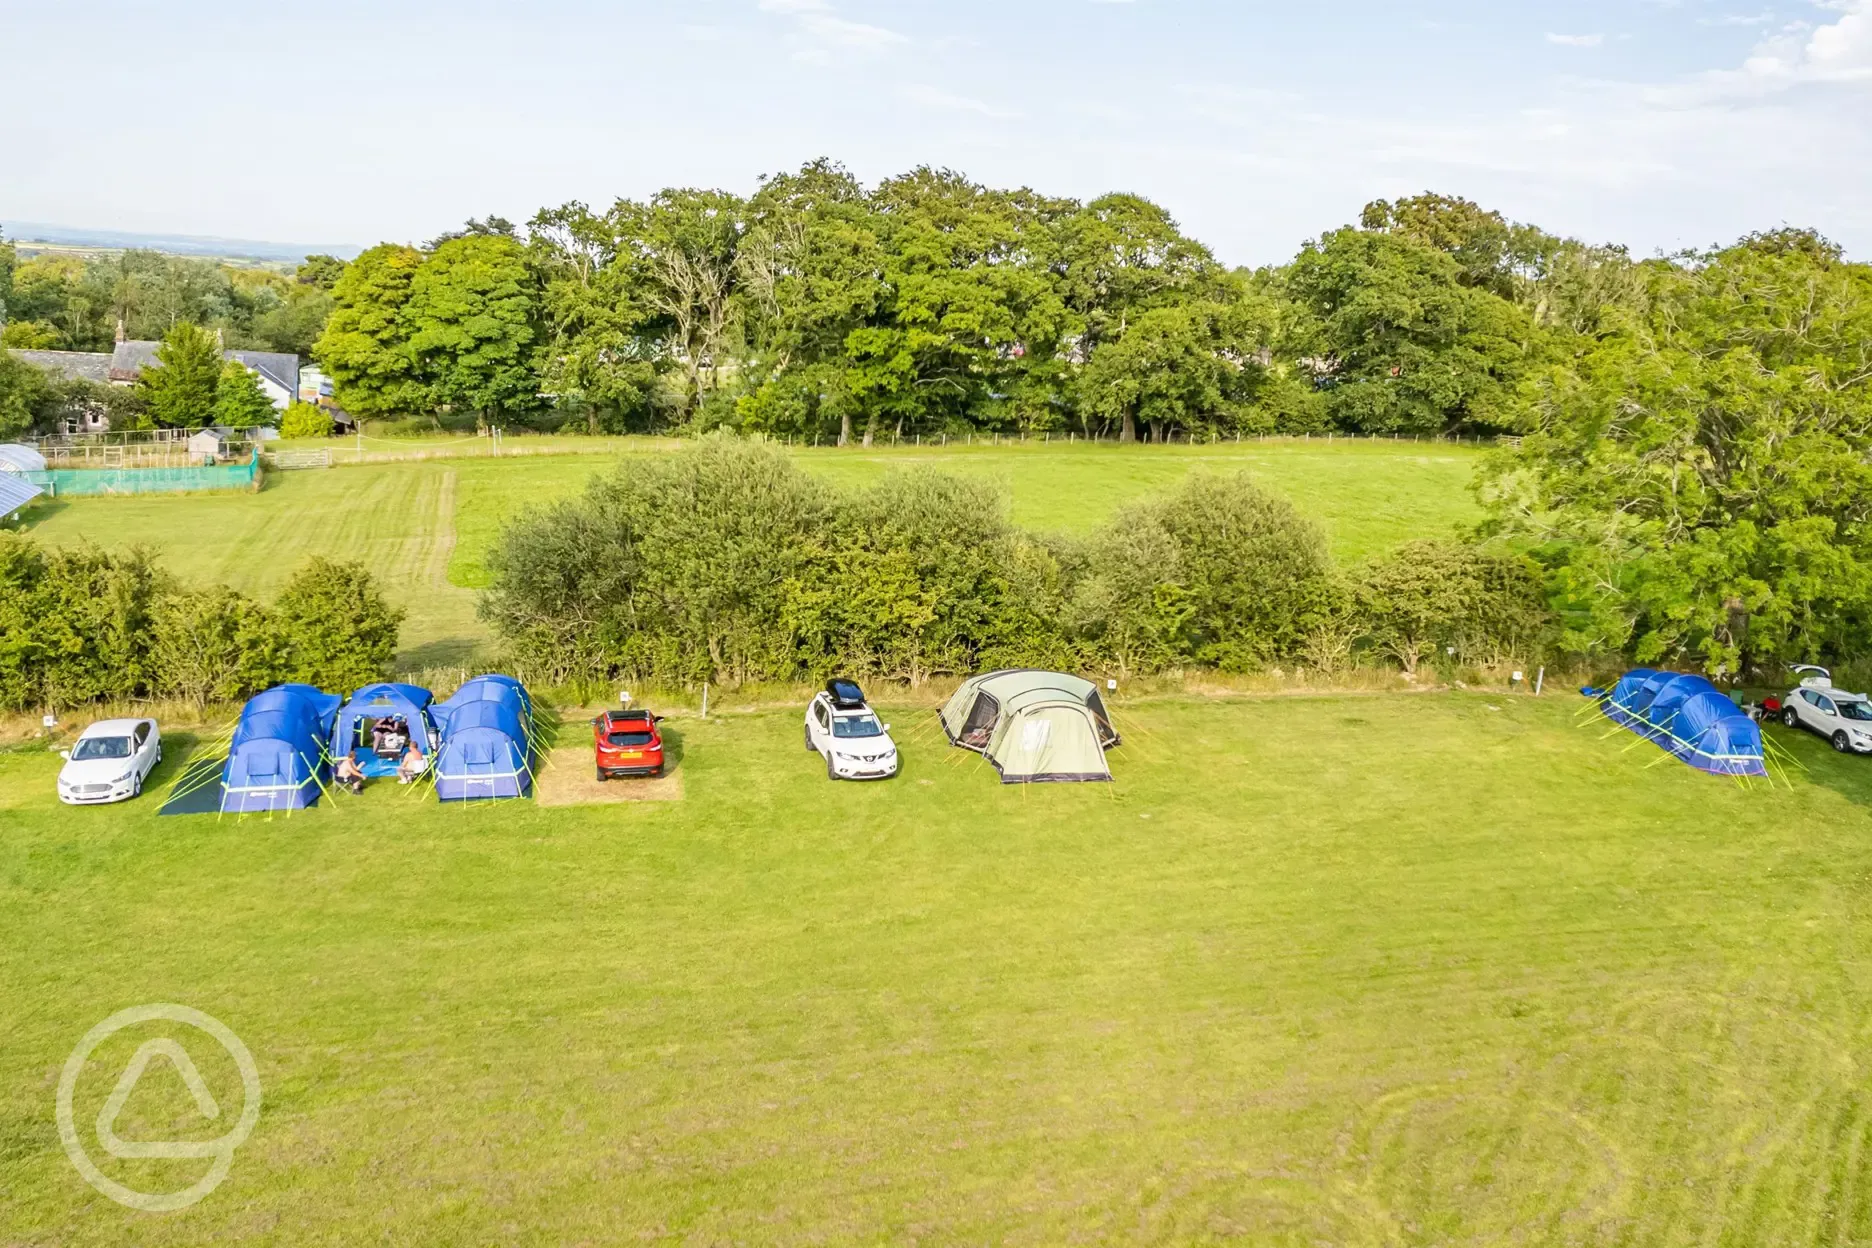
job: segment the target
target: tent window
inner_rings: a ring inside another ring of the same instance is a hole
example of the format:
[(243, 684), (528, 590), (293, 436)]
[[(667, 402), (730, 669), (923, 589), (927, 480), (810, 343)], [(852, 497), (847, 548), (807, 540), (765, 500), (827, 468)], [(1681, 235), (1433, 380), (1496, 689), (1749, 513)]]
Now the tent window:
[(981, 747), (987, 744), (993, 728), (1000, 715), (999, 701), (984, 692), (979, 695), (964, 723), (960, 738), (962, 744), (975, 747)]
[(1052, 724), (1047, 718), (1031, 717), (1023, 722), (1021, 732), (1021, 750), (1026, 753), (1036, 753), (1045, 749), (1049, 743)]

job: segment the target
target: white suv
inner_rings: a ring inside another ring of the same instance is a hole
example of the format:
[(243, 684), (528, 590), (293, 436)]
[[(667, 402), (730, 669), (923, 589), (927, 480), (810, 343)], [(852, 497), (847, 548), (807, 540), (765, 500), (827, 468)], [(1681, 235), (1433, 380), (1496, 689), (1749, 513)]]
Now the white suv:
[(1787, 727), (1810, 729), (1829, 739), (1839, 753), (1872, 754), (1872, 702), (1865, 695), (1840, 691), (1832, 686), (1830, 674), (1825, 668), (1802, 666), (1793, 669), (1804, 677), (1799, 688), (1789, 693), (1783, 701), (1782, 720)]
[(67, 760), (56, 781), (59, 800), (67, 804), (106, 804), (140, 796), (145, 781), (162, 757), (160, 733), (156, 721), (145, 719), (102, 720), (87, 727), (71, 748), (60, 753)]
[(862, 691), (853, 681), (834, 679), (810, 702), (805, 715), (805, 749), (824, 756), (829, 780), (883, 780), (896, 775), (899, 763), (898, 752), (888, 726), (867, 706)]

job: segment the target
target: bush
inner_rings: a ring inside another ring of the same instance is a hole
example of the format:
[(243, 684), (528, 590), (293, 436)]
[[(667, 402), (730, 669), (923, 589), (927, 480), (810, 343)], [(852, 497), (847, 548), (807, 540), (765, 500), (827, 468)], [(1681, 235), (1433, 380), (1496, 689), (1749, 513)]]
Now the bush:
[(1485, 665), (1536, 657), (1546, 641), (1551, 622), (1538, 569), (1526, 558), (1446, 541), (1414, 541), (1364, 569), (1358, 588), (1359, 608), (1371, 642), (1381, 652), (1398, 661), (1406, 673), (1414, 673), (1421, 662), (1438, 651), (1453, 648), (1460, 662)]
[(288, 406), (283, 415), (280, 425), (281, 436), (286, 439), (306, 439), (331, 437), (335, 425), (330, 413), (317, 405), (296, 400)]
[(70, 707), (91, 701), (132, 696), (145, 688), (150, 659), (147, 645), (152, 607), (163, 583), (144, 553), (111, 554), (90, 546), (45, 551), (24, 535), (0, 532), (0, 704), (11, 710)]
[(374, 682), (387, 674), (394, 657), (404, 611), (387, 603), (364, 564), (312, 558), (286, 584), (275, 606), (275, 622), (280, 650), (279, 672), (283, 678), (342, 692)]
[(156, 695), (191, 702), (200, 710), (212, 702), (238, 700), (280, 682), (284, 671), (282, 637), (274, 619), (264, 608), (229, 589), (219, 586), (206, 589), (175, 589), (158, 598), (152, 611), (151, 686)]
[(1304, 613), (1320, 596), (1332, 570), (1323, 533), (1284, 501), (1259, 489), (1245, 473), (1229, 477), (1191, 476), (1175, 493), (1127, 507), (1093, 539), (1087, 551), (1086, 570), (1071, 596), (1070, 623), (1095, 654), (1127, 672), (1156, 670), (1188, 663), (1238, 672), (1253, 670), (1297, 649)]

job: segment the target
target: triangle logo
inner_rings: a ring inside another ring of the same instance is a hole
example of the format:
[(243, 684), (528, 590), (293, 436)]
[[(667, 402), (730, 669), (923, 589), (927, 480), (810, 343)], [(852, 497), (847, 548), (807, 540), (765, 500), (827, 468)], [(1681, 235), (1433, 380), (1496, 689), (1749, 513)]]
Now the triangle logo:
[(137, 1049), (99, 1113), (96, 1124), (98, 1139), (105, 1151), (118, 1158), (181, 1158), (214, 1156), (220, 1151), (220, 1141), (193, 1142), (189, 1141), (143, 1142), (122, 1140), (115, 1131), (116, 1121), (133, 1091), (153, 1061), (160, 1056), (171, 1064), (190, 1093), (203, 1117), (211, 1122), (219, 1117), (220, 1109), (196, 1066), (184, 1048), (172, 1039), (158, 1038), (147, 1041)]

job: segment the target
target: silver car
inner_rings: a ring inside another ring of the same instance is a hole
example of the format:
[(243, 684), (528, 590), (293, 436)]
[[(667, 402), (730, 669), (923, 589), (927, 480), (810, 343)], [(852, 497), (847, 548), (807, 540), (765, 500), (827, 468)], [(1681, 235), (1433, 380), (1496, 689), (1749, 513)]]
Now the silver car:
[(1790, 728), (1805, 728), (1828, 738), (1836, 751), (1845, 754), (1872, 754), (1872, 700), (1863, 694), (1847, 692), (1833, 688), (1830, 671), (1816, 666), (1802, 666), (1793, 669), (1803, 676), (1800, 687), (1790, 692), (1784, 700), (1781, 715), (1783, 723)]

